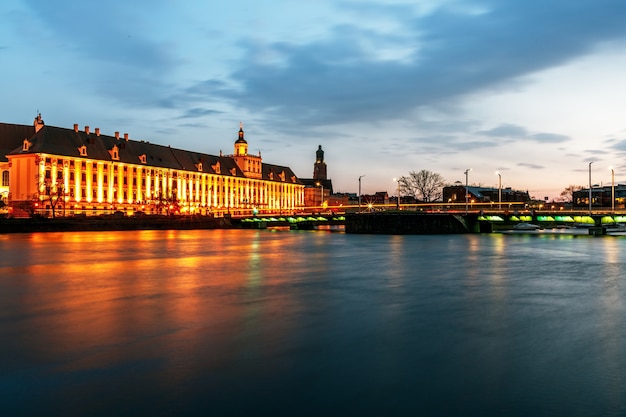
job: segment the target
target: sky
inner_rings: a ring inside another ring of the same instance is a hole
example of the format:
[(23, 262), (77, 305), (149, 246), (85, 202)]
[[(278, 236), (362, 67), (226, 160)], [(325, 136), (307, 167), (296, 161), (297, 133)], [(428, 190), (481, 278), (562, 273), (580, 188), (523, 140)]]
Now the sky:
[(80, 1), (70, 0), (3, 0), (0, 6), (0, 122), (30, 125), (39, 111), (47, 125), (72, 128), (74, 123), (101, 129), (103, 134), (128, 133), (130, 138), (214, 155), (231, 153), (242, 121), (251, 154), (261, 152), (264, 162), (288, 166), (301, 178), (312, 178), (316, 150), (321, 144), (335, 192), (358, 192), (359, 176), (363, 194), (385, 191), (396, 196), (395, 178), (424, 169), (438, 173), (450, 184), (467, 179), (470, 184), (498, 188), (499, 172), (502, 186), (527, 191), (536, 199), (557, 198), (568, 185), (588, 186), (590, 161), (593, 184), (611, 185), (613, 168), (615, 183), (626, 183), (626, 4), (621, 0), (314, 0), (231, 0), (227, 1), (187, 0)]

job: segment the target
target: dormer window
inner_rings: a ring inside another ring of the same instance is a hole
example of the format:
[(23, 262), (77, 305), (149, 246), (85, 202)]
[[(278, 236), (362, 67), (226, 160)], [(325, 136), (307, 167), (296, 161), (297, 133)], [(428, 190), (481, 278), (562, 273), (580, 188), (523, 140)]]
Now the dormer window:
[(146, 164), (147, 163), (146, 160), (146, 156), (147, 155), (143, 154), (139, 156), (139, 159), (142, 164)]
[(215, 165), (211, 165), (211, 167), (216, 174), (221, 174), (220, 164), (219, 160)]
[(285, 173), (283, 170), (282, 172), (277, 175), (279, 176), (280, 180), (284, 182), (285, 180)]
[(22, 151), (24, 152), (29, 151), (30, 147), (33, 144), (26, 139), (24, 139), (23, 146), (23, 147)]
[(235, 168), (231, 168), (229, 171), (232, 176), (236, 176), (236, 170)]
[(84, 145), (78, 148), (78, 149), (80, 156), (87, 156), (87, 147)]
[(196, 167), (199, 172), (202, 172), (203, 170), (203, 166), (202, 162), (200, 162), (196, 164)]
[(112, 160), (114, 160), (118, 161), (119, 159), (119, 150), (117, 146), (118, 145), (114, 145), (112, 149), (108, 151), (110, 155)]

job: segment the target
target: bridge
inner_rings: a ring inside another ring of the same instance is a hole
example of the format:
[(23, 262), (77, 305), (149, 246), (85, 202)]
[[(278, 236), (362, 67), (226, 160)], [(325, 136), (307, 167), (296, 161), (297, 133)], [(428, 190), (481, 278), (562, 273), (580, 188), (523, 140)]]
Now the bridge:
[(451, 207), (440, 204), (423, 204), (419, 205), (403, 205), (399, 207), (395, 205), (361, 207), (361, 212), (356, 207), (336, 208), (324, 213), (303, 213), (286, 216), (242, 216), (231, 219), (236, 227), (261, 229), (272, 228), (288, 228), (294, 230), (304, 230), (337, 228), (345, 226), (348, 233), (489, 233), (495, 231), (510, 230), (521, 224), (534, 225), (543, 229), (576, 227), (585, 228), (592, 234), (605, 234), (607, 229), (618, 227), (626, 228), (626, 211), (600, 210), (591, 213), (587, 210), (538, 210), (525, 207), (499, 209), (492, 205), (474, 206), (466, 211), (461, 207)]
[(252, 229), (283, 228), (288, 228), (292, 230), (302, 230), (329, 229), (345, 225), (345, 216), (342, 214), (328, 214), (324, 215), (318, 214), (299, 214), (301, 215), (283, 216), (258, 216), (235, 218), (231, 219), (231, 223), (237, 227)]

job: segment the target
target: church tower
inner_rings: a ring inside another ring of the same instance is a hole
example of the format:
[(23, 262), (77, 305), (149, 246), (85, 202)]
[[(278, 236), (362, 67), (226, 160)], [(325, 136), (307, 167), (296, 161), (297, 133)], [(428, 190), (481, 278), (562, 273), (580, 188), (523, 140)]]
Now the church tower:
[(244, 137), (243, 124), (244, 123), (240, 122), (240, 128), (238, 134), (238, 138), (235, 143), (234, 146), (234, 151), (235, 156), (246, 156), (248, 153), (248, 145)]
[(326, 164), (324, 161), (324, 152), (322, 148), (320, 144), (316, 153), (316, 161), (314, 165), (313, 178), (315, 180), (327, 180), (327, 169)]
[(238, 138), (234, 144), (234, 153), (233, 158), (243, 173), (249, 178), (262, 178), (262, 160), (260, 152), (258, 156), (250, 155), (248, 153), (248, 144), (244, 137), (243, 123), (240, 123), (240, 128), (238, 134)]

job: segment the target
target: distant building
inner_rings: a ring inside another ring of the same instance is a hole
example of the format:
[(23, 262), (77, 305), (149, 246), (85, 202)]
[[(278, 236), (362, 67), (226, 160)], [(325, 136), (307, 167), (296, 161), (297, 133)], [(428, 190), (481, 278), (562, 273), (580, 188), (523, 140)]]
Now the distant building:
[(499, 193), (501, 190), (501, 200), (503, 204), (514, 202), (520, 203), (521, 202), (526, 203), (530, 201), (530, 197), (528, 191), (522, 191), (514, 190), (509, 187), (500, 189), (496, 188), (470, 186), (466, 187), (463, 185), (455, 185), (443, 187), (443, 202), (454, 203), (465, 203), (465, 195), (466, 189), (468, 194), (468, 201), (479, 203), (499, 202)]
[(270, 213), (294, 210), (304, 206), (304, 186), (289, 167), (264, 163), (260, 155), (249, 155), (242, 124), (234, 147), (234, 154), (218, 156), (183, 150), (129, 139), (128, 134), (109, 136), (101, 134), (99, 127), (92, 132), (88, 125), (81, 131), (75, 123), (73, 130), (45, 125), (39, 114), (31, 126), (0, 123), (0, 168), (3, 186), (0, 191), (16, 214), (32, 204), (38, 213), (48, 215), (57, 209), (57, 213), (94, 215), (120, 211), (130, 214), (137, 212), (160, 214), (197, 214), (250, 213), (254, 210)]
[(371, 195), (363, 195), (361, 199), (362, 204), (366, 205), (370, 204), (375, 205), (386, 205), (390, 203), (390, 199), (387, 192), (381, 191), (382, 192), (377, 192)]
[[(611, 200), (613, 191), (615, 196), (614, 207), (617, 208), (624, 208), (626, 203), (626, 184), (616, 184), (614, 188), (611, 186), (591, 187), (592, 207), (598, 207), (611, 208), (612, 204)], [(574, 207), (589, 207), (589, 188), (573, 191), (573, 201), (572, 203)]]

